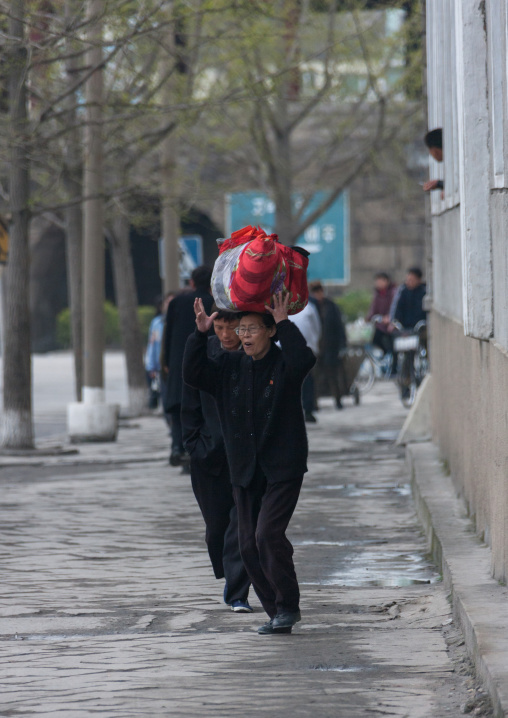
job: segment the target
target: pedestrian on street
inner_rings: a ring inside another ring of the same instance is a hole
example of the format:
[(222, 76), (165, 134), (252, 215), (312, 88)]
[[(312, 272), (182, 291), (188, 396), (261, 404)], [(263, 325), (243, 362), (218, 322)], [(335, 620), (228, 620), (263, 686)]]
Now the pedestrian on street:
[(195, 325), (194, 308), (194, 300), (200, 297), (206, 310), (210, 312), (213, 301), (210, 291), (211, 271), (208, 267), (200, 266), (192, 271), (190, 283), (190, 291), (183, 292), (175, 297), (169, 304), (166, 317), (164, 340), (162, 351), (162, 395), (164, 411), (170, 416), (172, 444), (169, 462), (172, 466), (179, 466), (188, 459), (183, 444), (181, 421), (181, 409), (183, 382), (182, 377), (182, 364), (186, 340), (193, 331)]
[[(339, 373), (343, 368), (341, 363), (340, 352), (347, 348), (347, 340), (345, 328), (340, 311), (336, 303), (325, 296), (324, 289), (320, 281), (310, 283), (310, 290), (312, 298), (316, 301), (322, 324), (322, 333), (319, 356), (316, 371), (318, 378), (324, 385), (334, 399), (338, 409), (342, 409), (341, 394), (342, 394), (339, 379)], [(346, 384), (345, 380), (341, 383)]]
[[(235, 612), (251, 613), (252, 609), (248, 601), (250, 582), (240, 552), (238, 533), (238, 520), (219, 415), (214, 397), (210, 394), (183, 384), (181, 420), (184, 447), (190, 455), (190, 469), (192, 488), (205, 522), (206, 529), (205, 538), (214, 574), (217, 579), (225, 578), (224, 601)], [(208, 337), (207, 354), (213, 360), (222, 353), (241, 350), (241, 342), (235, 330), (240, 322), (240, 314), (219, 310), (213, 321), (215, 336)]]
[(144, 361), (147, 380), (149, 389), (148, 400), (148, 409), (156, 409), (158, 405), (160, 397), (160, 360), (161, 344), (164, 326), (165, 317), (163, 313), (163, 296), (158, 296), (155, 301), (156, 315), (150, 323), (148, 334), (148, 338)]
[[(322, 332), (321, 321), (317, 307), (315, 302), (309, 301), (305, 308), (300, 312), (289, 317), (292, 322), (298, 327), (305, 339), (308, 347), (313, 351), (315, 357), (319, 356), (319, 348)], [(314, 423), (317, 421), (313, 412), (316, 404), (315, 385), (312, 369), (307, 375), (303, 383), (302, 390), (302, 403), (306, 422)]]
[[(284, 300), (281, 292), (273, 298), (274, 309), (267, 307), (267, 314), (243, 313), (237, 330), (245, 352), (224, 352), (213, 359), (207, 355), (207, 334), (216, 315), (208, 316), (200, 298), (195, 300), (196, 331), (187, 341), (183, 372), (185, 382), (215, 396), (222, 426), (238, 515), (240, 548), (243, 560), (253, 586), (270, 620), (258, 629), (259, 634), (290, 633), (293, 625), (301, 619), (299, 604), (300, 593), (292, 557), (294, 549), (286, 536), (286, 530), (296, 506), (307, 465), (308, 446), (301, 400), (301, 391), (303, 380), (314, 364), (315, 358), (297, 327), (288, 318), (288, 294)], [(274, 343), (278, 337), (281, 349)]]

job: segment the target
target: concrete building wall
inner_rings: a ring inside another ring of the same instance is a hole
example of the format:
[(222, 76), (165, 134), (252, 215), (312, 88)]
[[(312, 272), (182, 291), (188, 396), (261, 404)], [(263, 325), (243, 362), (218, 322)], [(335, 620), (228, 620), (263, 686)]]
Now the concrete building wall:
[(433, 307), (444, 315), (459, 321), (463, 320), (462, 275), (462, 258), (459, 208), (455, 207), (441, 215), (432, 217), (432, 245), (433, 267)]
[(493, 286), (494, 336), (497, 343), (508, 350), (508, 234), (508, 189), (493, 191), (491, 199), (491, 220), (493, 244)]
[[(427, 0), (427, 10), (429, 115), (433, 127), (444, 127), (444, 197), (436, 192), (432, 202), (433, 308), (431, 316), (432, 414), (434, 440), (438, 443), (458, 491), (464, 498), (479, 535), (491, 546), (493, 575), (504, 581), (508, 576), (508, 247), (506, 230), (508, 226), (508, 121), (507, 64), (498, 60), (505, 57), (508, 45), (508, 3), (497, 0)], [(443, 168), (430, 167), (433, 174)]]
[(508, 482), (507, 478), (508, 454), (508, 357), (505, 351), (493, 342), (481, 341), (465, 336), (463, 324), (434, 311), (431, 318), (433, 393), (433, 425), (434, 439), (439, 445), (444, 461), (449, 468), (458, 492), (462, 495), (475, 522), (478, 535), (491, 546), (493, 575), (501, 581), (508, 578)]

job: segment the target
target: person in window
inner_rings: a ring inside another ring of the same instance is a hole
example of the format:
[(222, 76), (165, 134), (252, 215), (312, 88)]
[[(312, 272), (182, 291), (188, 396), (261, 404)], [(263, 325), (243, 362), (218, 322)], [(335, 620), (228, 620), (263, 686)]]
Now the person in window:
[[(424, 141), (432, 158), (439, 163), (443, 163), (443, 153), (442, 130), (441, 128), (437, 128), (426, 133)], [(423, 184), (423, 190), (427, 192), (439, 189), (442, 191), (442, 195), (443, 197), (444, 181), (442, 180), (433, 179), (428, 181)]]
[[(302, 383), (315, 362), (315, 357), (298, 328), (287, 317), (289, 294), (284, 299), (281, 292), (273, 298), (273, 308), (266, 307), (267, 314), (243, 313), (238, 330), (244, 352), (224, 352), (213, 359), (207, 355), (207, 334), (217, 314), (207, 316), (201, 298), (195, 300), (196, 330), (187, 341), (183, 365), (183, 375), (185, 383), (215, 396), (222, 427), (238, 515), (240, 550), (248, 574), (256, 593), (269, 617), (269, 621), (257, 629), (260, 634), (290, 633), (293, 625), (301, 619), (299, 604), (300, 593), (293, 561), (293, 548), (285, 533), (296, 506), (307, 467), (308, 446), (301, 397)], [(275, 343), (277, 337), (280, 348)]]

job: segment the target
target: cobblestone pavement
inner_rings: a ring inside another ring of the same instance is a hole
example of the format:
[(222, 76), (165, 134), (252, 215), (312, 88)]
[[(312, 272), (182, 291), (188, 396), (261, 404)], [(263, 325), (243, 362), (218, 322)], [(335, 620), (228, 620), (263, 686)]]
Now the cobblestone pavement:
[(319, 423), (310, 427), (310, 468), (290, 530), (302, 592), (302, 621), (290, 636), (258, 636), (254, 629), (266, 619), (253, 595), (254, 615), (232, 614), (221, 601), (222, 583), (213, 578), (204, 547), (202, 521), (192, 495), (189, 477), (167, 466), (168, 438), (161, 417), (147, 417), (123, 427), (116, 444), (83, 446), (75, 456), (0, 459), (0, 573), (0, 716), (127, 717), (256, 716), (327, 717), (406, 716), (413, 718), (491, 714), (481, 688), (472, 678), (439, 576), (426, 555), (426, 546), (414, 514), (402, 452), (390, 442), (405, 417), (392, 384), (378, 385), (361, 406), (337, 412), (325, 401), (318, 415)]

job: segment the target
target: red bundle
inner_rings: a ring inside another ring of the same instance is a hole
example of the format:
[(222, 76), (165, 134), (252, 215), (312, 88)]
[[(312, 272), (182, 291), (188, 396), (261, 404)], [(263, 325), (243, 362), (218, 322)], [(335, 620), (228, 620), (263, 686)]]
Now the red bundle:
[(249, 226), (233, 233), (229, 239), (220, 241), (219, 256), (215, 263), (212, 279), (212, 291), (217, 307), (230, 311), (240, 311), (265, 312), (265, 305), (271, 305), (273, 295), (281, 291), (285, 294), (290, 293), (288, 313), (295, 314), (301, 311), (308, 303), (308, 291), (306, 271), (308, 264), (308, 253), (303, 249), (282, 245), (275, 234), (267, 235), (262, 229)]

